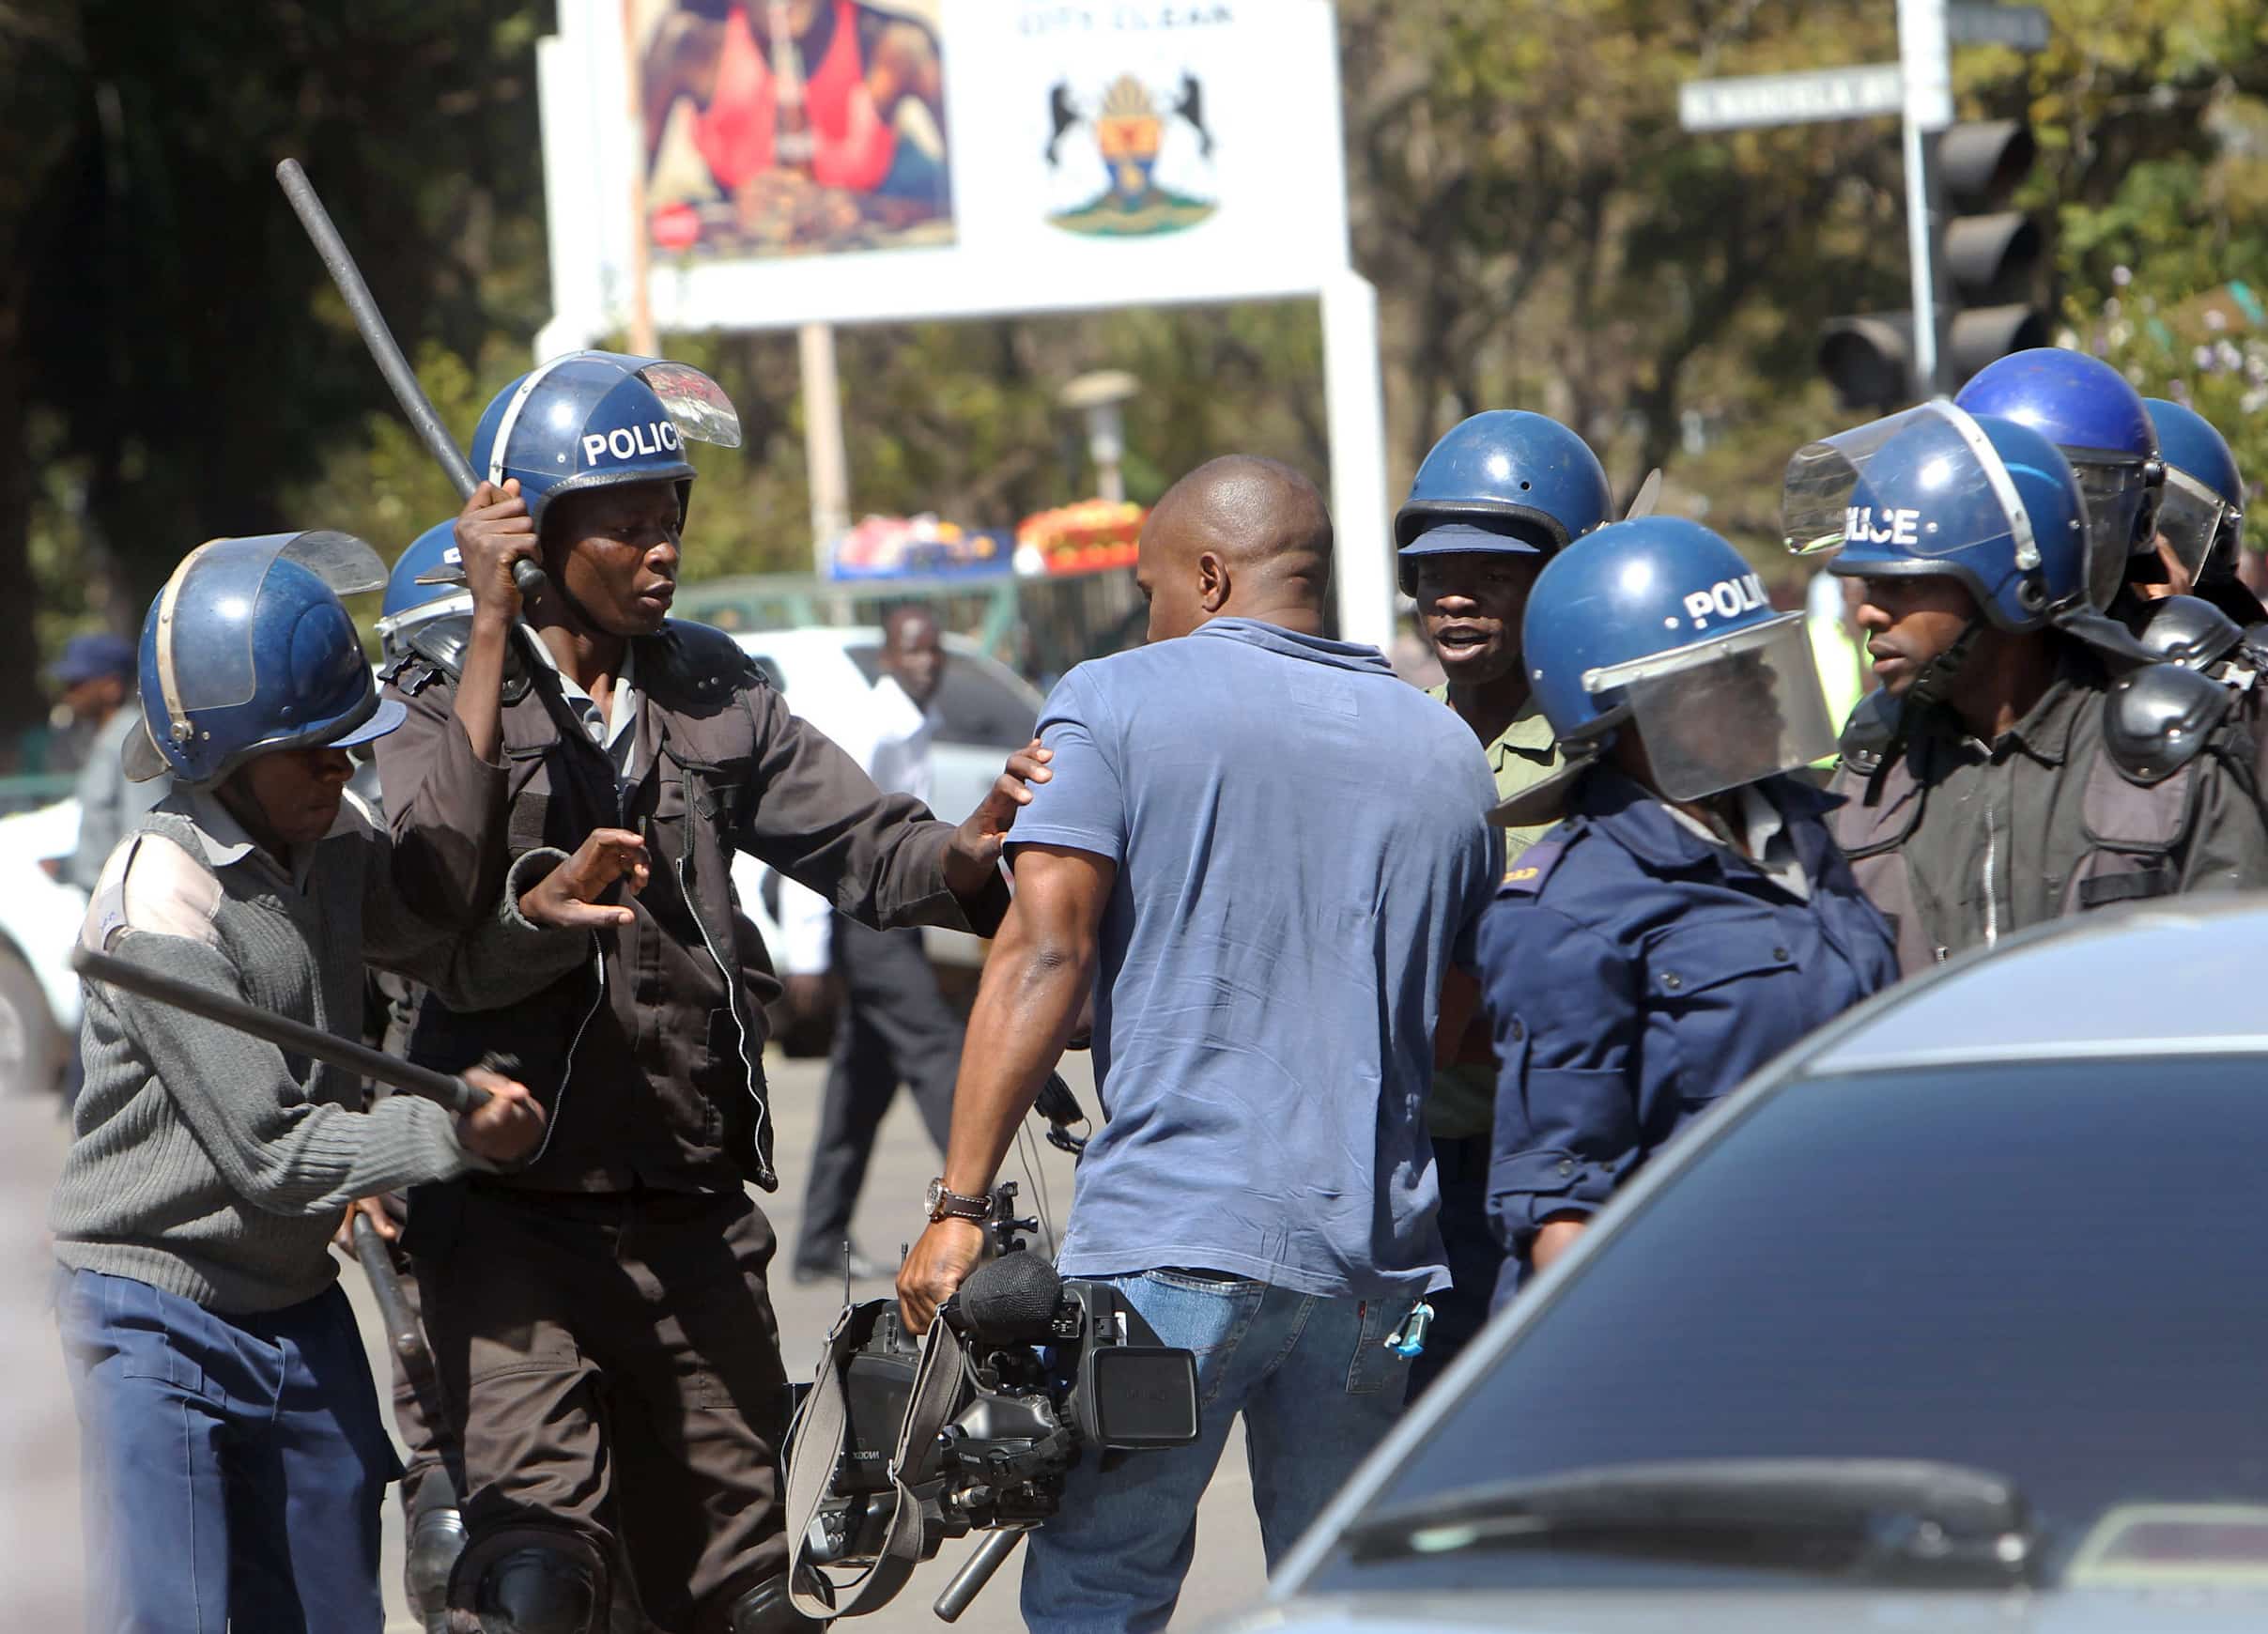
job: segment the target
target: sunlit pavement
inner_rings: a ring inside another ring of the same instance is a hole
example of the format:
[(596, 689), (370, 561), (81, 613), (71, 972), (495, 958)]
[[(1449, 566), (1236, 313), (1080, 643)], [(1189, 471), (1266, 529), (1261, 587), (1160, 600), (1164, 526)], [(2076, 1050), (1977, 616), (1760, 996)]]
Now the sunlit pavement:
[[(68, 1133), (48, 1100), (0, 1098), (0, 1599), (8, 1628), (68, 1631), (80, 1627), (80, 1554), (75, 1421), (47, 1301), (50, 1272), (44, 1224), (47, 1196)], [(1174, 1626), (1195, 1626), (1252, 1601), (1262, 1584), (1260, 1547), (1240, 1436), (1232, 1440), (1201, 1510), (1197, 1551)], [(918, 1116), (902, 1097), (884, 1127), (854, 1229), (867, 1253), (890, 1261), (919, 1227), (921, 1191), (939, 1166)], [(825, 1063), (783, 1060), (776, 1052), (767, 1059), (783, 1191), (763, 1201), (787, 1256), (795, 1241)], [(792, 1378), (807, 1379), (841, 1302), (841, 1285), (797, 1287), (781, 1268), (773, 1290)], [(940, 1628), (928, 1608), (971, 1545), (949, 1543), (889, 1608), (847, 1626), (885, 1634)], [(1013, 1558), (956, 1626), (984, 1633), (1015, 1629), (1019, 1560)], [(385, 1580), (393, 1630), (415, 1634), (401, 1596), (401, 1529), (397, 1504), (386, 1512)], [(1072, 1194), (1072, 1160), (1034, 1140), (1039, 1174), (1047, 1183), (1058, 1229)], [(386, 1364), (378, 1325), (358, 1270), (343, 1273), (381, 1381)], [(1083, 1056), (1073, 1056), (1065, 1073), (1090, 1111), (1094, 1103)], [(1036, 1211), (1035, 1190), (1013, 1157), (1006, 1175), (1025, 1183), (1024, 1212)], [(861, 1299), (887, 1291), (874, 1284), (853, 1290)]]

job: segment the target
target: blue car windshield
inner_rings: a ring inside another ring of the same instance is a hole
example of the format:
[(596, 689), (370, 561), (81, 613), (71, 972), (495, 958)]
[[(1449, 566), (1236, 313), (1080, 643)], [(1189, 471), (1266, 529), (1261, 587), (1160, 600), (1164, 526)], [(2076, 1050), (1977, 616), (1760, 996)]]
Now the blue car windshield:
[[(2268, 1535), (2268, 1447), (2261, 1403), (2268, 1374), (2268, 1100), (2258, 1057), (2196, 1056), (1884, 1071), (1793, 1084), (1756, 1104), (1607, 1242), (1408, 1460), (1366, 1513), (1425, 1502), (1460, 1488), (1617, 1464), (1725, 1458), (1936, 1459), (2010, 1476), (2030, 1503), (2044, 1580), (2076, 1580), (2126, 1546), (2198, 1567), (2240, 1534), (2253, 1552)], [(1331, 1557), (1306, 1589), (1681, 1586), (1751, 1581), (1736, 1558), (1678, 1563), (1639, 1549), (1585, 1551), (1531, 1543), (1420, 1557)]]

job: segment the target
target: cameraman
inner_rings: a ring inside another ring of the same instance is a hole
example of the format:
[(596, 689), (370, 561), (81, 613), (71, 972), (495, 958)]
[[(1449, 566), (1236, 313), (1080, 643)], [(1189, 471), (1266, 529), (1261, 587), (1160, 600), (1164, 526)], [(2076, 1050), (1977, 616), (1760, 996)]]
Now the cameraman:
[(899, 1274), (904, 1319), (918, 1333), (980, 1259), (986, 1191), (1092, 986), (1097, 1082), (1109, 1117), (1081, 1165), (1060, 1270), (1114, 1284), (1168, 1344), (1196, 1351), (1205, 1414), (1197, 1442), (1100, 1473), (1088, 1458), (1070, 1474), (1059, 1516), (1032, 1534), (1022, 1611), (1034, 1630), (1162, 1628), (1170, 1617), (1194, 1546), (1196, 1508), (1236, 1413), (1244, 1414), (1257, 1512), (1273, 1565), (1399, 1413), (1408, 1366), (1387, 1345), (1427, 1293), (1447, 1283), (1424, 1110), (1442, 981), (1499, 880), (1501, 845), (1482, 821), (1493, 783), (1469, 728), (1395, 675), (1377, 650), (1322, 637), (1332, 524), (1312, 485), (1274, 461), (1235, 455), (1206, 464), (1166, 493), (1142, 531), (1136, 578), (1150, 601), (1149, 645), (1078, 667), (1058, 685), (1041, 723), (1054, 775), (1018, 817), (1011, 848), (1017, 893), (982, 978), (957, 1082), (945, 1174), (932, 1189), (931, 1223)]

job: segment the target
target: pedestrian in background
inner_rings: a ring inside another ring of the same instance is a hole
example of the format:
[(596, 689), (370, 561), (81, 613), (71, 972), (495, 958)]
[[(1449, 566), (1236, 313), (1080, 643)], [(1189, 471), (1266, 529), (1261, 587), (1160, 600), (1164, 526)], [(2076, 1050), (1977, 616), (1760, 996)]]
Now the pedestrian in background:
[[(949, 1137), (951, 1099), (963, 1041), (963, 1024), (943, 996), (918, 928), (872, 929), (835, 912), (815, 893), (791, 881), (781, 884), (779, 962), (791, 1005), (806, 1015), (823, 1007), (829, 967), (840, 987), (840, 1001), (820, 1122), (805, 1190), (804, 1214), (792, 1269), (795, 1281), (887, 1278), (896, 1268), (862, 1253), (849, 1239), (851, 1221), (881, 1123), (901, 1085), (907, 1087), (941, 1156)], [(880, 675), (864, 694), (830, 699), (815, 723), (861, 763), (878, 789), (930, 804), (933, 789), (933, 701), (948, 664), (935, 614), (924, 607), (899, 607), (885, 618)]]

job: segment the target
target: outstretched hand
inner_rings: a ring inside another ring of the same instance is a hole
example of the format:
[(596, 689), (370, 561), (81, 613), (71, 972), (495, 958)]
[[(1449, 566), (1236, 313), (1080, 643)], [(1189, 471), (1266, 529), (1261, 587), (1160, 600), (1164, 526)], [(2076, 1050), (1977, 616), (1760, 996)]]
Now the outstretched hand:
[(532, 923), (550, 929), (598, 930), (629, 925), (635, 918), (630, 907), (602, 902), (620, 881), (625, 893), (634, 895), (646, 884), (650, 871), (643, 840), (636, 833), (617, 828), (594, 829), (571, 857), (521, 896), (519, 913)]
[(1003, 772), (982, 802), (960, 826), (944, 858), (947, 884), (956, 896), (974, 899), (987, 887), (1019, 809), (1031, 801), (1030, 784), (1049, 781), (1053, 774), (1047, 767), (1054, 755), (1037, 737), (1009, 757)]

